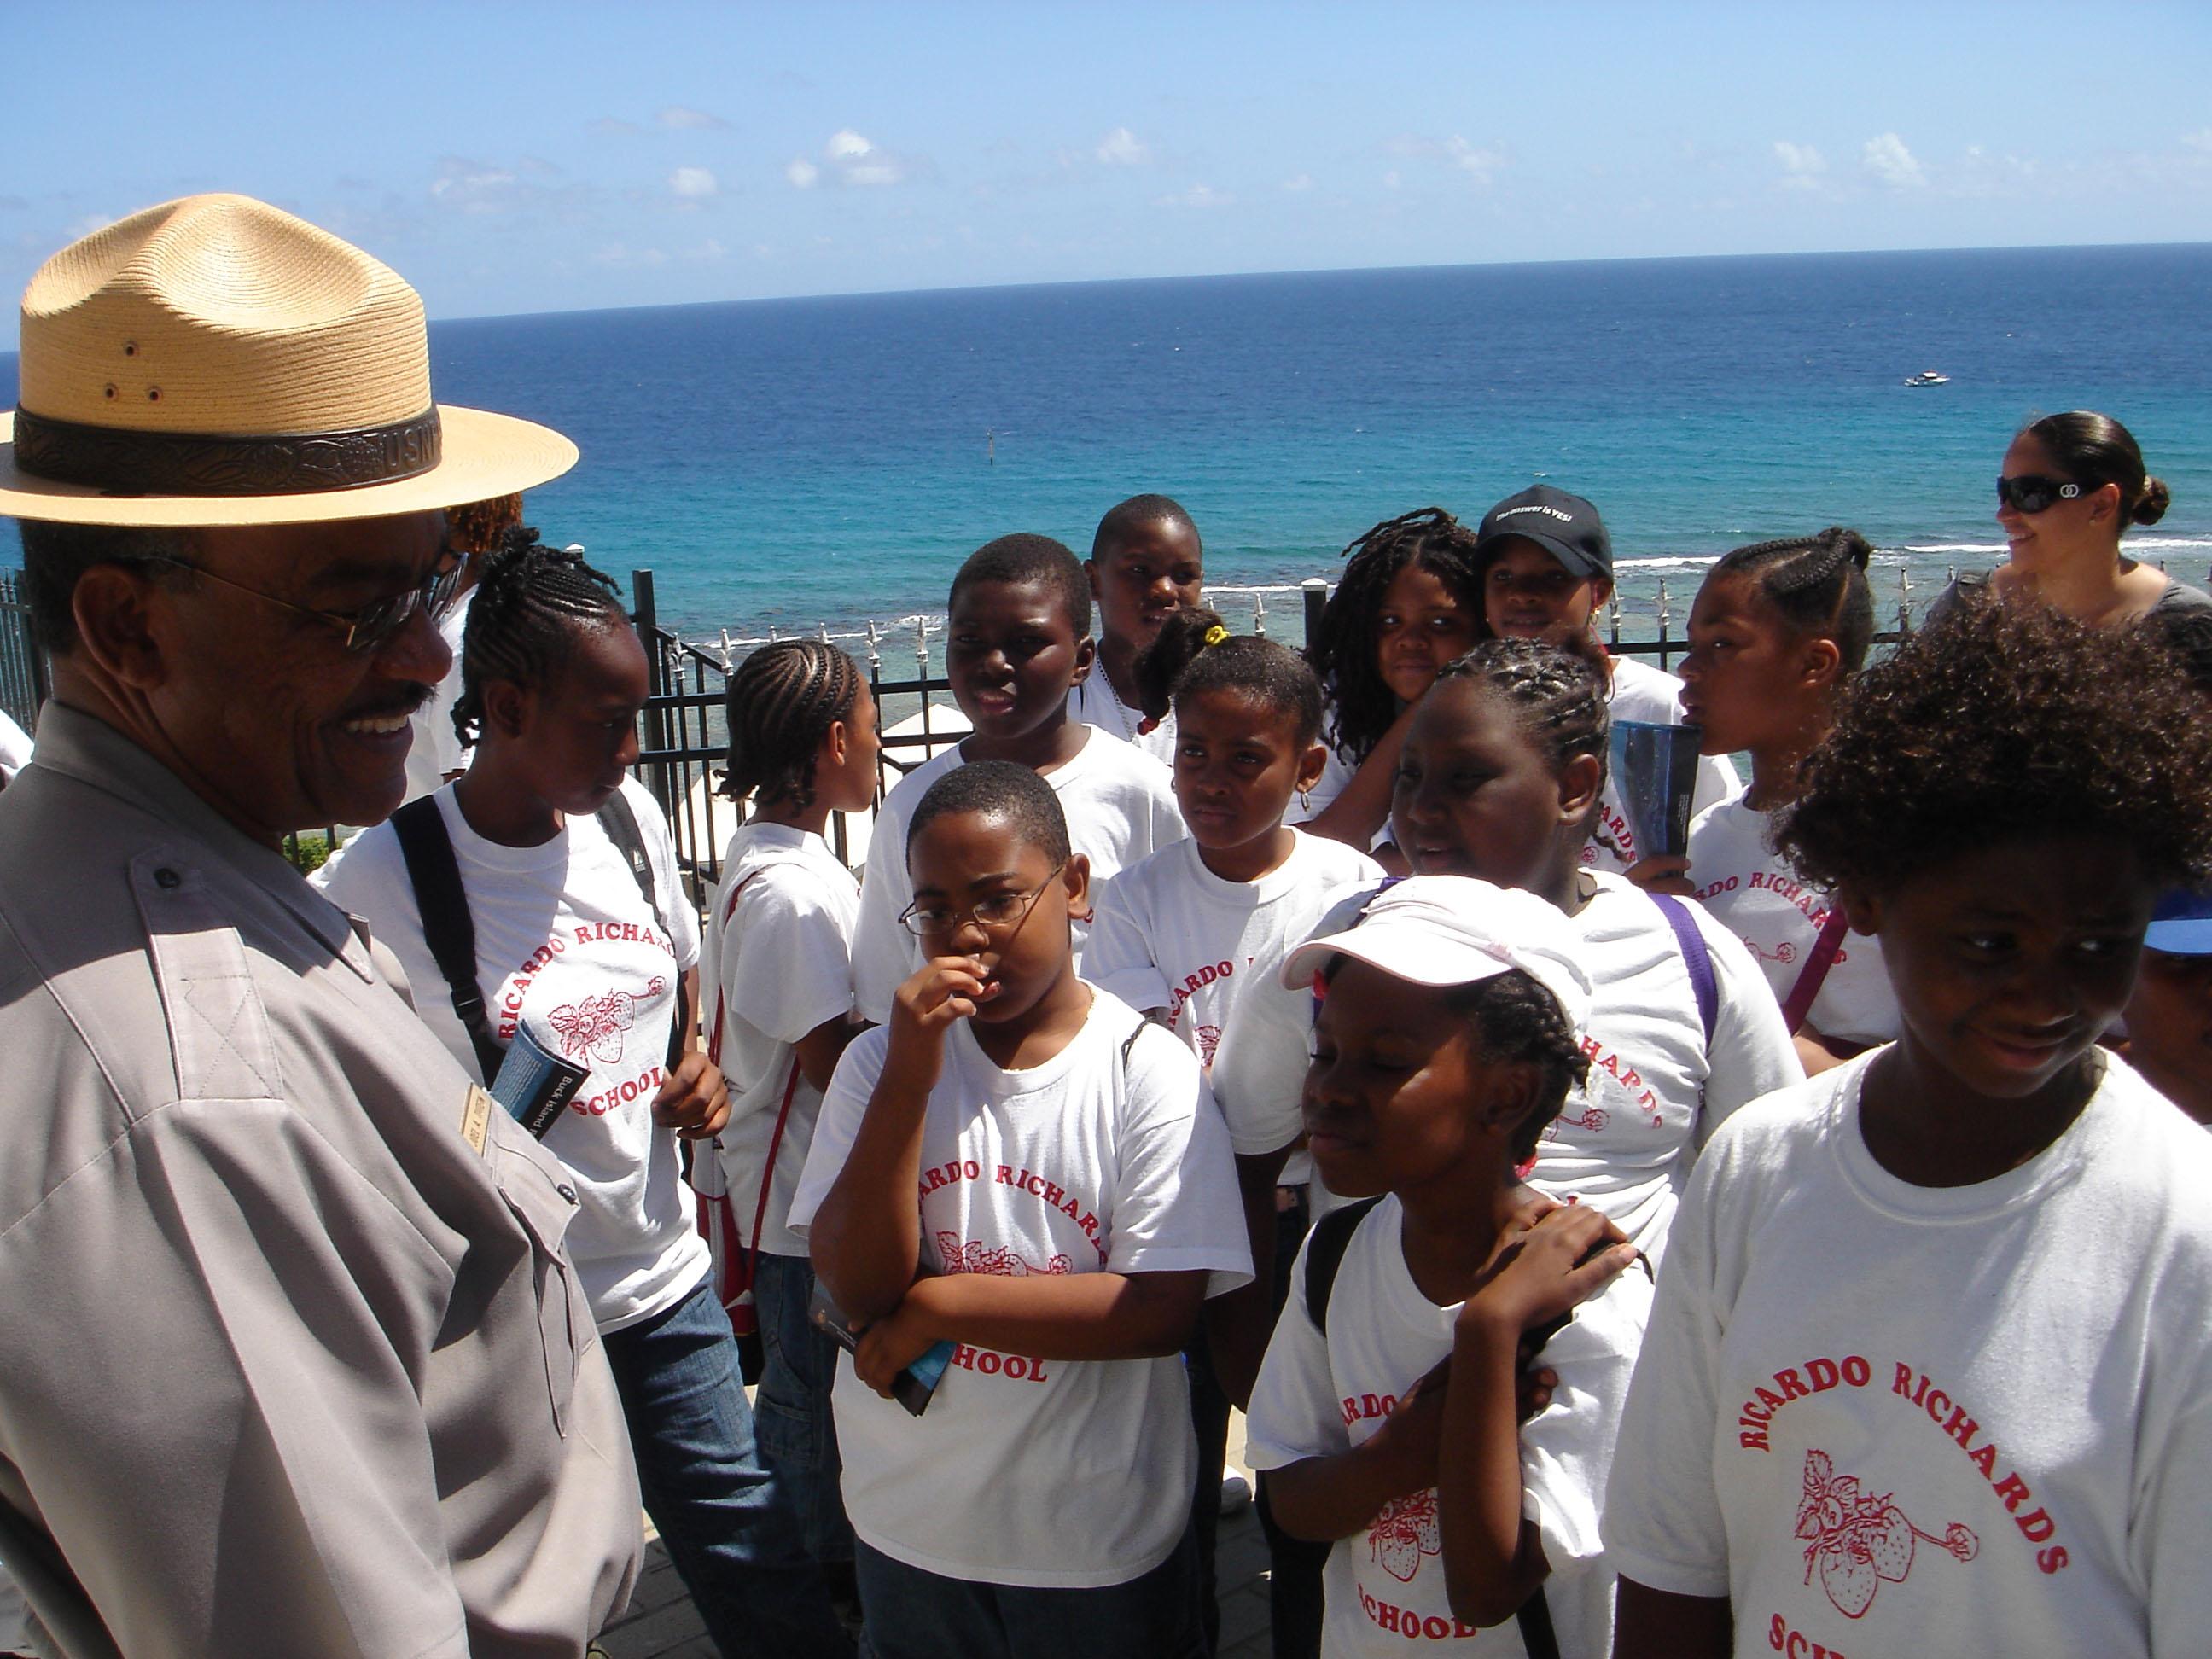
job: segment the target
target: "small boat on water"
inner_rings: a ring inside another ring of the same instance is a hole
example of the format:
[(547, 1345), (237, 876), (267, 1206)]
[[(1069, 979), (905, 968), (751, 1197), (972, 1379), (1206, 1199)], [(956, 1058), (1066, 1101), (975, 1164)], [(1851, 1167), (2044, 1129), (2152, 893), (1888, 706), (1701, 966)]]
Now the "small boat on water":
[(1949, 377), (1935, 369), (1931, 368), (1917, 374), (1906, 377), (1902, 384), (1909, 387), (1941, 386), (1949, 383)]

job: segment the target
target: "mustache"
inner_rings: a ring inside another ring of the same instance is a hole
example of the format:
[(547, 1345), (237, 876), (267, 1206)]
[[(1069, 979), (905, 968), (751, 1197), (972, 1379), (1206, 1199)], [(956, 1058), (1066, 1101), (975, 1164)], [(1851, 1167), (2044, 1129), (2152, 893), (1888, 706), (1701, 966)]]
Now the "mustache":
[(337, 717), (342, 721), (400, 716), (411, 717), (435, 695), (436, 687), (423, 683), (409, 681), (343, 710)]

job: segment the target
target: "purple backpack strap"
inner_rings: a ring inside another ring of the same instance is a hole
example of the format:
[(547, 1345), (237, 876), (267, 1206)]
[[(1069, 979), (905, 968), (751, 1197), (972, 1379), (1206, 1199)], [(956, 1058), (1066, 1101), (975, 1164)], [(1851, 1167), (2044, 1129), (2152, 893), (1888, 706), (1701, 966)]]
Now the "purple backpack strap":
[(1692, 982), (1708, 1048), (1712, 1042), (1717, 1018), (1717, 984), (1710, 949), (1688, 908), (1679, 899), (1670, 895), (1653, 893), (1648, 895), (1662, 912), (1674, 934)]

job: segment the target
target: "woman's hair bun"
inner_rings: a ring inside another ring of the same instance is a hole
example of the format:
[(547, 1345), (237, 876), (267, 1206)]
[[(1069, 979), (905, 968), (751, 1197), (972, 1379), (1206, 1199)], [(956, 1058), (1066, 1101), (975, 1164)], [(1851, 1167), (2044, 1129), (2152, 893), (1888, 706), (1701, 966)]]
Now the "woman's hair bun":
[(2157, 477), (2148, 477), (2141, 496), (2135, 505), (2130, 516), (2134, 523), (2147, 526), (2155, 524), (2163, 515), (2170, 504), (2170, 492), (2166, 483)]

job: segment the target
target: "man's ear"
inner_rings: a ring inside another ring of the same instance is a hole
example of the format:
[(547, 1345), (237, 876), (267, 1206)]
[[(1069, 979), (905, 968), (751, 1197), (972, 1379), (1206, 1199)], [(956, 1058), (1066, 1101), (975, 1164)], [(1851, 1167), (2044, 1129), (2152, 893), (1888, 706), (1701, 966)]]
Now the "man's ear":
[(1067, 913), (1072, 920), (1088, 921), (1091, 915), (1090, 888), (1090, 863), (1087, 856), (1080, 854), (1071, 854), (1060, 872), (1060, 878), (1066, 895)]
[(1585, 816), (1602, 788), (1602, 767), (1596, 755), (1571, 756), (1559, 773), (1559, 811), (1561, 823), (1573, 823)]
[(1318, 784), (1326, 769), (1328, 750), (1323, 744), (1316, 743), (1306, 749), (1300, 758), (1294, 781), (1294, 788), (1300, 793), (1309, 792)]
[(483, 684), (480, 694), (483, 726), (488, 732), (496, 732), (506, 738), (520, 738), (529, 724), (535, 701), (534, 695), (513, 681), (492, 680)]
[(1087, 635), (1079, 641), (1076, 650), (1074, 672), (1072, 677), (1071, 684), (1079, 684), (1085, 680), (1096, 660), (1097, 647), (1095, 639)]
[(175, 643), (175, 622), (167, 598), (149, 573), (118, 563), (99, 563), (81, 574), (71, 594), (71, 615), (78, 638), (78, 648), (106, 678), (142, 694), (158, 689), (167, 679), (166, 646)]

